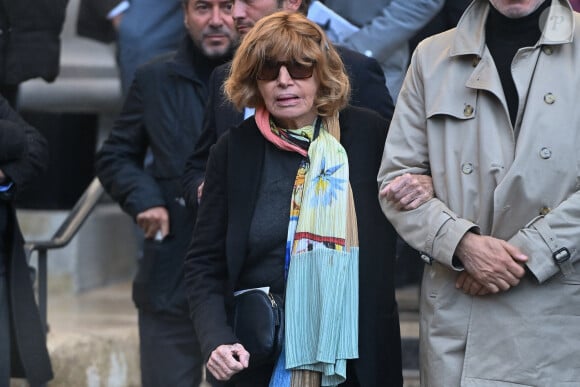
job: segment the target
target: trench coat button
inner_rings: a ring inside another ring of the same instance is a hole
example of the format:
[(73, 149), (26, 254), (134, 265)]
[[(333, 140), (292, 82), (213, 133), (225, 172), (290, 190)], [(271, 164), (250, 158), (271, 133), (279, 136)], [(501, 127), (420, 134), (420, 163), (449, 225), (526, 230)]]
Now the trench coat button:
[(556, 97), (551, 93), (547, 93), (544, 95), (544, 99), (545, 103), (550, 104), (550, 105), (554, 103), (556, 101)]
[(550, 46), (543, 46), (542, 51), (543, 49), (543, 52), (547, 55), (552, 55), (553, 51), (553, 48)]
[(424, 262), (425, 263), (432, 266), (433, 258), (428, 255), (424, 253), (422, 253), (421, 252), (420, 257)]
[(540, 157), (543, 159), (547, 159), (551, 158), (552, 153), (550, 149), (545, 147), (543, 147), (540, 151)]
[(472, 62), (472, 67), (477, 67), (477, 66), (479, 63), (481, 59), (480, 57), (476, 56), (474, 56)]
[(469, 117), (473, 115), (474, 109), (471, 105), (467, 104), (464, 108), (464, 115), (467, 117)]
[(548, 214), (549, 212), (550, 214), (551, 209), (548, 207), (544, 207), (540, 209), (539, 214), (542, 216), (544, 216)]
[(373, 56), (373, 51), (371, 50), (365, 50), (364, 53), (365, 56), (370, 57), (372, 58)]
[(471, 174), (473, 171), (473, 165), (470, 163), (466, 163), (462, 164), (462, 172), (467, 175)]

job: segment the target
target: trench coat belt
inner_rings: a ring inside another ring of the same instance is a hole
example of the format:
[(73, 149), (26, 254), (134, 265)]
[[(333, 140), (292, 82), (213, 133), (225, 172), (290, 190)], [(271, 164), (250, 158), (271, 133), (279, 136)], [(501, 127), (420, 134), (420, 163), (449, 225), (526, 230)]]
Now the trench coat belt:
[(565, 277), (575, 273), (575, 270), (571, 259), (571, 254), (567, 248), (559, 245), (557, 238), (552, 229), (545, 222), (539, 221), (541, 222), (535, 222), (532, 227), (533, 227), (537, 230), (552, 252), (552, 257), (554, 261), (558, 266), (560, 270)]

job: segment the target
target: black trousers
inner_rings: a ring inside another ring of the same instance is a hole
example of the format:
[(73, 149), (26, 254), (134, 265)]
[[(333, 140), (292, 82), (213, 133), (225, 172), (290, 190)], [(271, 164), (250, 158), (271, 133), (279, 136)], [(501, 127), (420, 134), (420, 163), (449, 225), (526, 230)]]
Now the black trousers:
[(140, 359), (142, 387), (198, 387), (202, 379), (202, 373), (203, 361), (198, 341), (191, 320), (187, 317), (181, 318), (139, 310)]

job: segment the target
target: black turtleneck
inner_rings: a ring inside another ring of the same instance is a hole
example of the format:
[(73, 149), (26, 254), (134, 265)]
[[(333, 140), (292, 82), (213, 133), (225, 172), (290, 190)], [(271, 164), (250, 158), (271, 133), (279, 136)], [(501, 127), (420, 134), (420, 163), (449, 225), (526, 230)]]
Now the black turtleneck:
[(192, 42), (190, 38), (188, 38), (188, 50), (187, 50), (189, 54), (196, 72), (200, 79), (203, 80), (206, 85), (207, 86), (211, 72), (218, 66), (225, 63), (230, 61), (232, 57), (231, 53), (223, 57), (217, 58), (211, 58), (207, 57), (203, 51)]
[(486, 43), (497, 68), (506, 99), (512, 125), (515, 125), (519, 102), (517, 90), (511, 72), (511, 64), (515, 55), (520, 48), (526, 47), (530, 47), (536, 44), (541, 35), (539, 20), (541, 13), (550, 6), (551, 0), (546, 0), (538, 9), (529, 15), (521, 18), (516, 19), (508, 18), (500, 13), (491, 5), (486, 25)]

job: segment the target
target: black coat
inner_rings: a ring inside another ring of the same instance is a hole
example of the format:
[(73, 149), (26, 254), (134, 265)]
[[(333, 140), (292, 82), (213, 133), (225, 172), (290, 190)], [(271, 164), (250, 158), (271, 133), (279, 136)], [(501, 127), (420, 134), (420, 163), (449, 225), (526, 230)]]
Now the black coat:
[(29, 268), (23, 247), (24, 240), (21, 234), (12, 200), (19, 191), (43, 172), (48, 164), (48, 146), (46, 140), (33, 128), (24, 122), (9, 106), (6, 100), (0, 96), (0, 168), (14, 184), (10, 190), (1, 194), (0, 199), (7, 208), (7, 229), (3, 237), (8, 249), (7, 276), (9, 284), (11, 334), (13, 341), (11, 359), (13, 377), (26, 377), (32, 386), (36, 386), (53, 378), (46, 344), (45, 330), (41, 323), (34, 295)]
[[(195, 51), (191, 38), (186, 37), (177, 53), (162, 56), (138, 69), (120, 115), (109, 136), (98, 153), (96, 166), (97, 174), (105, 189), (134, 220), (139, 213), (152, 207), (163, 206), (168, 209), (170, 220), (170, 235), (161, 243), (145, 240), (144, 252), (134, 284), (133, 297), (137, 307), (156, 312), (163, 312), (178, 315), (186, 315), (187, 305), (182, 285), (182, 261), (192, 232), (196, 209), (185, 209), (180, 181), (186, 158), (191, 151), (191, 144), (196, 142), (200, 132), (207, 95), (207, 78), (211, 68), (201, 69), (201, 54)], [(148, 148), (153, 156), (150, 166), (143, 167)], [(198, 58), (194, 65), (194, 57)]]
[[(203, 125), (203, 131), (198, 142), (195, 146), (195, 150), (188, 159), (183, 178), (184, 196), (188, 205), (194, 206), (197, 199), (196, 192), (197, 187), (202, 181), (209, 150), (219, 137), (231, 127), (239, 125), (243, 120), (243, 113), (236, 110), (232, 103), (227, 100), (222, 88), (223, 83), (229, 73), (229, 63), (218, 68), (211, 74), (210, 81), (209, 98)], [(359, 53), (342, 47), (337, 47), (348, 73), (351, 84), (351, 96), (350, 101), (351, 105), (374, 110), (386, 119), (390, 120), (394, 110), (393, 102), (385, 83), (384, 74), (378, 62)]]
[[(191, 314), (206, 359), (218, 345), (235, 343), (237, 340), (227, 322), (227, 316), (232, 298), (232, 291), (238, 289), (237, 282), (244, 267), (245, 253), (248, 248), (248, 233), (257, 199), (265, 151), (266, 142), (252, 118), (222, 136), (211, 150), (205, 178), (204, 195), (200, 205), (192, 243), (185, 259), (185, 278)], [(350, 178), (357, 213), (360, 250), (359, 359), (354, 361), (354, 368), (361, 386), (402, 386), (399, 323), (393, 283), (396, 233), (381, 211), (379, 204), (376, 178), (381, 160), (389, 122), (369, 110), (349, 107), (340, 114), (341, 141), (349, 157)], [(288, 215), (290, 211), (290, 201), (288, 197)], [(289, 222), (285, 217), (281, 222)]]
[(0, 0), (0, 83), (12, 85), (16, 85), (26, 80), (38, 77), (42, 78), (49, 82), (54, 80), (59, 73), (60, 38), (68, 0)]
[(113, 42), (116, 38), (117, 34), (111, 22), (107, 17), (108, 13), (122, 1), (120, 0), (81, 0), (79, 6), (76, 29), (78, 35), (106, 43)]

